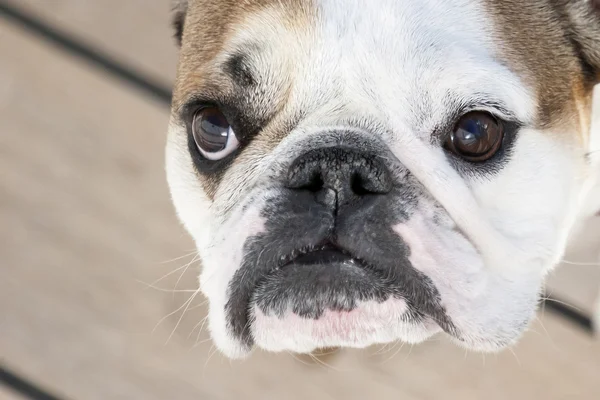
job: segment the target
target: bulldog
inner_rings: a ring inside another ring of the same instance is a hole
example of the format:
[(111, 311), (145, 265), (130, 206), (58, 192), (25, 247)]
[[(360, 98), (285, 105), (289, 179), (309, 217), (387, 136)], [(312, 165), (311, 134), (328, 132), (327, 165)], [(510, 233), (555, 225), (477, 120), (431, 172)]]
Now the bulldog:
[(200, 289), (209, 301), (209, 328), (215, 344), (229, 358), (245, 357), (254, 349), (305, 353), (324, 347), (361, 347), (394, 341), (419, 343), (440, 332), (473, 351), (496, 351), (516, 342), (534, 317), (545, 275), (558, 263), (599, 167), (590, 129), (593, 88), (600, 78), (600, 8), (597, 1), (571, 0), (179, 0), (175, 6), (175, 25), (180, 52), (166, 151), (166, 171), (172, 199), (179, 218), (196, 243), (201, 260)]

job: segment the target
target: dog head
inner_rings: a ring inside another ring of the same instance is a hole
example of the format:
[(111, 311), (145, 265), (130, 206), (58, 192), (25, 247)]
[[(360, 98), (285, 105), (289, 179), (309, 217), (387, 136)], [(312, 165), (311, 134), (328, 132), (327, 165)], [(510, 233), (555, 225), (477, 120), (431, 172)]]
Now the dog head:
[(592, 2), (581, 0), (190, 0), (177, 3), (176, 24), (181, 47), (167, 146), (167, 176), (178, 216), (196, 241), (202, 264), (200, 286), (210, 303), (209, 327), (218, 348), (231, 358), (245, 356), (254, 346), (273, 351), (307, 352), (326, 346), (360, 347), (397, 340), (417, 343), (442, 330), (469, 349), (491, 351), (514, 343), (533, 318), (545, 274), (559, 261), (593, 167), (589, 153), (589, 128), (592, 88), (597, 81), (600, 64), (600, 22)]

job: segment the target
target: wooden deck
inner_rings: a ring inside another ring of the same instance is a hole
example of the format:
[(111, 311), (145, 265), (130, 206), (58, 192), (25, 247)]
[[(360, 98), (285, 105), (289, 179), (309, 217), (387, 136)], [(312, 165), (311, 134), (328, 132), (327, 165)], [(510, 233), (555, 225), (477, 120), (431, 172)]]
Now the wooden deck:
[[(205, 314), (201, 295), (186, 303), (196, 288), (193, 244), (175, 219), (164, 178), (163, 151), (168, 115), (166, 104), (80, 57), (64, 50), (0, 13), (0, 161), (0, 365), (59, 398), (76, 400), (259, 399), (433, 399), (595, 399), (600, 392), (600, 341), (555, 313), (545, 311), (517, 349), (494, 356), (471, 355), (441, 339), (419, 346), (392, 346), (364, 351), (343, 351), (315, 359), (258, 353), (246, 362), (231, 362), (216, 354), (202, 325)], [(11, 4), (70, 35), (168, 87), (175, 73), (176, 53), (170, 31), (167, 0), (0, 0), (0, 5)], [(569, 266), (554, 274), (551, 292), (589, 313), (597, 294), (600, 267)], [(598, 247), (589, 239), (570, 254), (577, 262), (597, 260)], [(15, 393), (0, 381), (0, 399), (26, 399)], [(586, 233), (587, 238), (600, 237), (599, 222)]]

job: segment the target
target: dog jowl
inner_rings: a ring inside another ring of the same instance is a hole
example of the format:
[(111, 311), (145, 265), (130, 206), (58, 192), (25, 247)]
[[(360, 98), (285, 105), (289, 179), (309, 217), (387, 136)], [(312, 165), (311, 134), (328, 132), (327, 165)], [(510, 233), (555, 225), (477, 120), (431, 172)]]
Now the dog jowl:
[(559, 260), (596, 166), (588, 156), (591, 95), (600, 69), (600, 21), (592, 2), (581, 0), (403, 0), (191, 0), (177, 2), (175, 27), (181, 48), (167, 147), (167, 176), (177, 214), (196, 242), (202, 265), (200, 285), (210, 304), (210, 332), (219, 349), (230, 357), (243, 357), (256, 347), (274, 351), (306, 352), (329, 346), (361, 347), (398, 340), (418, 343), (441, 331), (472, 350), (493, 351), (514, 343), (534, 316), (544, 276)]

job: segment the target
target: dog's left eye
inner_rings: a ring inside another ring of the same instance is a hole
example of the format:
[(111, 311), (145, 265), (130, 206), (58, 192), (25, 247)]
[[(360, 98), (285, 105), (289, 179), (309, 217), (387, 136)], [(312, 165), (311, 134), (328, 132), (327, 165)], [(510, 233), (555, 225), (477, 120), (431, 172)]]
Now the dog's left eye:
[(239, 142), (230, 124), (227, 119), (219, 109), (215, 107), (205, 107), (196, 112), (193, 119), (192, 126), (192, 132), (197, 147), (203, 156), (210, 160), (219, 160), (224, 158), (239, 147)]
[(481, 162), (490, 159), (501, 148), (502, 140), (504, 136), (504, 128), (502, 123), (489, 113), (481, 112), (470, 112), (461, 117), (448, 138), (445, 144), (446, 148), (458, 156), (470, 162)]

